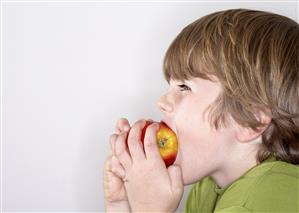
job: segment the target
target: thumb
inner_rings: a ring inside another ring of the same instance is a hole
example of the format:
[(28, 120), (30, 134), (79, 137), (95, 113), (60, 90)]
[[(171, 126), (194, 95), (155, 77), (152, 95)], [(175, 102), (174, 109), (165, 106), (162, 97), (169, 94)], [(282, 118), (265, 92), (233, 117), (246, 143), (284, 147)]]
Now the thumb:
[(183, 193), (184, 188), (183, 181), (182, 172), (180, 166), (176, 165), (173, 165), (168, 167), (168, 171), (171, 181), (172, 188), (173, 192), (174, 192), (178, 195), (182, 195)]

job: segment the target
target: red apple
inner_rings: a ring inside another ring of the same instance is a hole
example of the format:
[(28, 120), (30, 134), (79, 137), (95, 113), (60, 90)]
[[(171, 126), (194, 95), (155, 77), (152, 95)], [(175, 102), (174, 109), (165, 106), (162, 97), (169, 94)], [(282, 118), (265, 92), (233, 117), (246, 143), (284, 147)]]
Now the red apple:
[[(178, 141), (176, 135), (172, 130), (172, 129), (168, 127), (163, 121), (159, 122), (159, 129), (157, 132), (157, 143), (159, 147), (160, 153), (165, 163), (166, 167), (167, 167), (173, 164), (176, 158), (178, 150)], [(142, 129), (142, 133), (141, 138), (143, 144), (146, 130), (148, 126), (155, 122), (152, 121), (146, 121), (146, 126)]]

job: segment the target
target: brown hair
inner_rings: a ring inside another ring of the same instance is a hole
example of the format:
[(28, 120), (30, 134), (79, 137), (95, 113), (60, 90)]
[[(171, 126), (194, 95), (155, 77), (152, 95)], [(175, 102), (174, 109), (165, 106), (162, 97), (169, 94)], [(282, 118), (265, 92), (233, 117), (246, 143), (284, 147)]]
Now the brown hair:
[(234, 120), (243, 126), (249, 127), (254, 130), (263, 125), (256, 116), (257, 111), (263, 111), (273, 119), (262, 134), (262, 146), (258, 153), (257, 159), (260, 163), (272, 154), (278, 159), (295, 164), (299, 164), (299, 39), (299, 24), (287, 17), (269, 12), (244, 9), (230, 9), (209, 14), (197, 20), (184, 28), (171, 44), (166, 53), (163, 66), (165, 78), (168, 82), (172, 79), (177, 80), (187, 80), (193, 77), (213, 80), (212, 76), (216, 76), (224, 89), (211, 107), (213, 111), (212, 123), (217, 130), (221, 124), (225, 126), (227, 115), (231, 115)]

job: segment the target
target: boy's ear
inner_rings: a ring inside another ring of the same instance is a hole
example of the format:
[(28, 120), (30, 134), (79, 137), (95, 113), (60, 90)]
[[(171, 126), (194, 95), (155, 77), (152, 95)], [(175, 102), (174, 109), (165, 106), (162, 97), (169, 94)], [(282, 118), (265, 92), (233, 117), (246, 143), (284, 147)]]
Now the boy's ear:
[(235, 136), (238, 141), (242, 143), (245, 143), (253, 141), (257, 138), (262, 135), (262, 134), (267, 128), (272, 120), (270, 115), (267, 113), (260, 111), (259, 112), (255, 114), (258, 119), (262, 124), (261, 126), (256, 129), (258, 130), (254, 130), (249, 127), (244, 127), (240, 125), (238, 125)]

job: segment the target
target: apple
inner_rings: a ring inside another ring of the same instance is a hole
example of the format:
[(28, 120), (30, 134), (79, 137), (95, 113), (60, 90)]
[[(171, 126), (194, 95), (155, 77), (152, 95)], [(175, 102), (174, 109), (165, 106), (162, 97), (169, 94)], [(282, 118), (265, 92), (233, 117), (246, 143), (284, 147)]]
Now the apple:
[[(159, 148), (160, 154), (165, 163), (166, 167), (168, 167), (173, 164), (176, 158), (178, 150), (178, 142), (176, 134), (175, 134), (171, 128), (166, 125), (162, 120), (160, 123), (159, 121), (159, 129), (157, 132), (156, 139), (157, 137), (157, 143)], [(149, 125), (150, 125), (155, 122), (151, 121), (148, 121), (147, 119), (145, 127), (142, 130), (141, 140), (144, 145), (144, 139), (146, 131)]]

